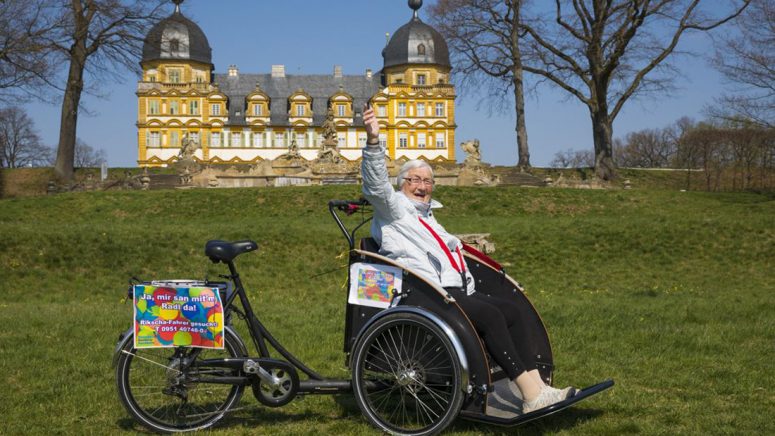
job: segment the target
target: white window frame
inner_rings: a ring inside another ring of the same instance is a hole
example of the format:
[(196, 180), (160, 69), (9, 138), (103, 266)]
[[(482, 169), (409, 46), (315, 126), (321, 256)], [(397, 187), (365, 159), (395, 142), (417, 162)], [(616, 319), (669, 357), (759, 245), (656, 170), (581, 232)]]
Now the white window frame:
[(263, 114), (263, 105), (259, 103), (253, 105), (253, 115), (256, 116), (262, 116)]
[(148, 147), (160, 147), (161, 145), (161, 137), (160, 132), (156, 131), (153, 131), (149, 133)]
[(366, 147), (367, 136), (365, 132), (360, 132), (358, 135), (358, 144), (360, 148), (362, 148)]
[(346, 148), (347, 144), (347, 139), (345, 134), (340, 132), (337, 136), (337, 147), (340, 148)]
[(379, 136), (379, 143), (381, 147), (387, 147), (387, 135), (383, 133), (382, 132)]
[(171, 102), (170, 100), (169, 110), (169, 114), (172, 115), (176, 115), (180, 114), (180, 103), (176, 100), (172, 100)]
[(426, 140), (426, 134), (424, 133), (419, 133), (418, 132), (417, 137), (418, 145), (417, 143), (418, 148), (426, 148), (427, 141)]
[(170, 141), (169, 143), (170, 147), (179, 147), (180, 145), (180, 141), (179, 132), (175, 131), (171, 131), (173, 132), (170, 132)]
[(212, 116), (220, 116), (220, 112), (221, 105), (218, 103), (212, 103), (210, 106)]
[(284, 148), (285, 146), (285, 136), (283, 132), (275, 132), (274, 138), (274, 142), (273, 146), (276, 148)]
[(417, 103), (417, 116), (420, 117), (425, 117), (426, 111), (426, 107), (425, 103)]
[(441, 149), (446, 148), (446, 144), (444, 135), (443, 134), (440, 134), (436, 135), (436, 148)]
[(399, 117), (405, 117), (407, 112), (406, 111), (407, 106), (406, 103), (400, 102), (399, 101), (397, 112)]
[(416, 75), (417, 81), (417, 85), (426, 85), (427, 83), (427, 75), (424, 73), (420, 73)]
[(408, 146), (408, 135), (405, 133), (399, 133), (399, 148), (407, 148)]
[(160, 108), (160, 104), (159, 100), (153, 99), (149, 101), (149, 109), (148, 111), (150, 115), (158, 115), (159, 113)]
[(337, 107), (337, 111), (338, 117), (345, 117), (346, 115), (346, 105), (344, 104), (338, 104)]
[(176, 84), (181, 83), (182, 77), (182, 73), (181, 69), (177, 68), (170, 68), (167, 73), (168, 83), (172, 83)]
[(435, 113), (436, 117), (443, 117), (445, 116), (444, 103), (436, 103), (435, 106)]
[(197, 100), (193, 100), (189, 102), (189, 114), (192, 115), (199, 115), (199, 107), (198, 103), (199, 103)]
[(222, 146), (221, 137), (221, 132), (211, 132), (210, 139), (210, 147), (220, 147)]
[(253, 146), (257, 148), (262, 148), (264, 147), (263, 140), (263, 133), (259, 132), (253, 132)]
[(242, 147), (242, 132), (231, 132), (230, 142), (230, 146), (233, 147)]
[(386, 105), (378, 105), (378, 117), (386, 117), (387, 115), (387, 109)]
[(295, 134), (295, 138), (297, 145), (297, 147), (302, 148), (306, 148), (306, 133), (302, 133), (296, 132)]
[(296, 115), (297, 117), (301, 117), (305, 116), (305, 108), (303, 104), (297, 104), (296, 107)]

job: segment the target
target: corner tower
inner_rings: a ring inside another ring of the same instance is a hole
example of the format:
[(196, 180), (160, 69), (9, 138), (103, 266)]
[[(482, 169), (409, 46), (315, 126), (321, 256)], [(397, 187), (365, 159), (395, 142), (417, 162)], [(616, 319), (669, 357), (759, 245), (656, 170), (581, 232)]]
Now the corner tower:
[[(410, 21), (398, 29), (390, 39), (383, 51), (383, 69), (381, 73), (384, 90), (374, 98), (378, 113), (385, 113), (387, 118), (389, 153), (394, 158), (424, 158), (430, 161), (455, 161), (454, 134), (455, 129), (454, 112), (455, 90), (449, 82), (451, 69), (448, 47), (442, 35), (420, 19), (418, 11), (422, 6), (422, 0), (409, 0), (408, 5), (413, 11)], [(379, 109), (382, 104), (387, 105), (386, 110)]]
[(175, 5), (174, 13), (151, 28), (144, 41), (141, 63), (142, 77), (138, 84), (138, 165), (143, 166), (159, 166), (173, 162), (179, 153), (182, 140), (187, 137), (202, 146), (195, 156), (201, 160), (206, 158), (206, 144), (202, 142), (206, 132), (218, 118), (211, 119), (211, 101), (225, 106), (225, 98), (221, 99), (212, 83), (212, 51), (206, 36), (199, 26), (181, 13), (182, 0), (171, 0)]

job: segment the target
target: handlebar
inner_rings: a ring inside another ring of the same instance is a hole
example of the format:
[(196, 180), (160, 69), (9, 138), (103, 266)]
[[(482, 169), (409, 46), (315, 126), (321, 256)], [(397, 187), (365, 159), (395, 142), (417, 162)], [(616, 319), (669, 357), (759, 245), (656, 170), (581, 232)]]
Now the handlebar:
[(336, 210), (342, 212), (349, 216), (353, 214), (362, 208), (371, 204), (364, 198), (357, 200), (329, 200), (328, 207), (330, 212), (348, 242), (351, 251), (354, 247), (354, 234), (360, 227), (371, 219), (371, 217), (364, 220), (349, 233)]

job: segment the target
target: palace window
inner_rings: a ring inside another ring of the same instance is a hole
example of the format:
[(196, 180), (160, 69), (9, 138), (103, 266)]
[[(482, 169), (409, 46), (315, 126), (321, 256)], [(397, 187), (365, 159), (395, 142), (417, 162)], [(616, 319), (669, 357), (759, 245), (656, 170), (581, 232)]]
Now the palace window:
[(379, 105), (377, 109), (378, 109), (378, 116), (381, 117), (386, 117), (387, 115), (387, 109), (385, 105)]
[(383, 133), (382, 132), (379, 136), (379, 143), (381, 147), (387, 147), (387, 135)]
[(253, 115), (256, 116), (262, 116), (263, 114), (263, 106), (260, 104), (254, 104), (253, 107)]
[(444, 115), (444, 104), (442, 103), (436, 103), (435, 106), (435, 115), (438, 117), (443, 117)]
[(240, 147), (242, 146), (241, 141), (242, 143), (242, 133), (240, 132), (232, 132), (231, 137), (231, 147)]
[(258, 132), (254, 132), (253, 135), (253, 146), (255, 147), (262, 148), (264, 147), (263, 140), (264, 136), (263, 133)]
[(281, 148), (285, 147), (284, 133), (280, 132), (276, 132), (278, 133), (275, 133), (275, 138), (274, 147), (277, 148)]
[(175, 115), (180, 113), (179, 110), (179, 102), (175, 100), (174, 100), (170, 102), (169, 114), (171, 115)]
[(342, 104), (338, 104), (340, 105), (337, 105), (338, 116), (340, 117), (344, 117), (346, 112), (346, 106)]
[(178, 52), (180, 44), (179, 45), (179, 40), (175, 39), (171, 39), (169, 43), (170, 51), (170, 52), (174, 54)]
[(436, 148), (445, 148), (445, 143), (444, 136), (442, 135), (437, 135), (436, 138)]
[(408, 138), (406, 133), (400, 133), (399, 136), (399, 147), (402, 148), (407, 148), (408, 144)]
[(159, 114), (159, 101), (157, 100), (150, 100), (149, 103), (149, 114), (151, 115), (155, 115)]
[(189, 102), (189, 114), (192, 115), (199, 115), (199, 112), (198, 101), (194, 100)]
[(398, 116), (406, 117), (406, 103), (398, 103)]
[(200, 73), (197, 73), (196, 76), (196, 83), (203, 83), (204, 81), (204, 75)]
[(337, 143), (338, 141), (338, 146), (339, 148), (343, 148), (346, 147), (346, 136), (345, 138), (344, 134), (338, 134)]
[(189, 132), (188, 135), (189, 140), (196, 144), (199, 144), (200, 139), (199, 134), (199, 132)]
[(221, 132), (212, 132), (210, 138), (210, 146), (213, 147), (220, 147), (221, 145)]
[(425, 110), (426, 108), (425, 103), (418, 103), (417, 106), (417, 116), (420, 117), (424, 117), (425, 115)]
[(419, 55), (423, 56), (426, 55), (426, 48), (424, 44), (419, 44), (417, 47), (418, 56)]
[(360, 148), (364, 148), (366, 145), (367, 138), (366, 133), (359, 133), (358, 138), (358, 143)]
[(417, 77), (417, 84), (420, 85), (425, 85), (426, 83), (426, 75), (424, 74), (418, 74)]
[(426, 146), (426, 134), (424, 133), (418, 133), (418, 137), (417, 135), (418, 141), (418, 148), (425, 148)]
[(300, 104), (299, 103), (296, 107), (297, 116), (299, 117), (303, 117), (305, 113), (305, 109), (304, 105)]
[(154, 75), (149, 75), (148, 77), (148, 81), (151, 82), (156, 82), (156, 76)]
[(148, 146), (151, 147), (160, 147), (161, 144), (160, 133), (157, 131), (153, 132), (150, 132), (148, 142)]
[(179, 139), (179, 133), (176, 131), (174, 131), (170, 133), (170, 142), (169, 146), (172, 147), (178, 147), (180, 146)]
[(179, 69), (172, 69), (168, 70), (168, 82), (171, 83), (180, 83), (181, 81), (181, 70)]
[(220, 116), (221, 108), (220, 104), (216, 104), (211, 104), (211, 115), (214, 116)]

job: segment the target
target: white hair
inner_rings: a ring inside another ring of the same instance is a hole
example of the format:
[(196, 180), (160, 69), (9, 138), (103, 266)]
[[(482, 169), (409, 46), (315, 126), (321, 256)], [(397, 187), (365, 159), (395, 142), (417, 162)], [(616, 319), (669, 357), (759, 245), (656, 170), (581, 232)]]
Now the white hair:
[(418, 159), (414, 159), (406, 162), (400, 169), (397, 176), (396, 185), (400, 190), (406, 181), (405, 179), (408, 172), (413, 169), (422, 168), (427, 168), (430, 172), (433, 179), (433, 169), (426, 161)]

